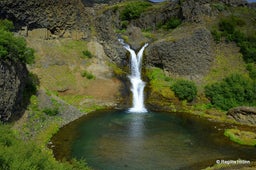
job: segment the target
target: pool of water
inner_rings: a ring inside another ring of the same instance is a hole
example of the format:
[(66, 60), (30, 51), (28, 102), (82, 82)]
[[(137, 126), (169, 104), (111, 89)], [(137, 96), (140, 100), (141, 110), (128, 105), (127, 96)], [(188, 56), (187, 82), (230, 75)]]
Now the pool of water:
[(152, 112), (146, 113), (130, 113), (123, 111), (114, 110), (114, 111), (103, 111), (87, 115), (76, 121), (75, 121), (64, 127), (53, 137), (52, 141), (54, 146), (54, 153), (57, 159), (69, 159), (73, 158), (82, 159), (86, 159), (88, 165), (95, 169), (114, 170), (133, 169), (199, 169), (213, 164), (218, 160), (235, 160), (240, 159), (252, 161), (256, 159), (256, 148), (240, 146), (228, 140), (223, 134), (223, 129), (225, 129), (225, 125), (218, 124), (195, 117), (189, 117), (185, 114), (179, 113), (156, 113)]

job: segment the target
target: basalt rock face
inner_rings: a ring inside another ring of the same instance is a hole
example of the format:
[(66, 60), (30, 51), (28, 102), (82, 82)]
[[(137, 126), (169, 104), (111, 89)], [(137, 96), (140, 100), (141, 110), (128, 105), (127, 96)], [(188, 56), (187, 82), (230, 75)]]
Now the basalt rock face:
[(211, 33), (207, 29), (201, 28), (196, 28), (192, 34), (182, 38), (178, 40), (169, 41), (165, 40), (161, 40), (150, 45), (146, 50), (146, 64), (159, 67), (165, 70), (174, 75), (187, 76), (191, 79), (200, 77), (206, 74), (210, 67), (213, 60), (212, 49), (212, 40)]
[(255, 125), (256, 125), (256, 107), (250, 107), (240, 106), (242, 107), (238, 107), (230, 109), (227, 114), (228, 116), (236, 121), (244, 124)]
[(115, 33), (115, 29), (119, 27), (119, 15), (118, 11), (112, 10), (108, 10), (97, 17), (96, 16), (95, 23), (95, 27), (97, 34), (97, 38), (104, 48), (104, 50), (107, 56), (113, 61), (118, 64), (123, 66), (127, 65), (126, 55), (126, 51), (118, 40), (119, 36)]
[(222, 2), (228, 5), (235, 6), (245, 6), (249, 3), (245, 0), (221, 0)]
[(24, 0), (0, 0), (0, 7), (1, 9), (0, 14), (1, 18), (6, 18), (11, 20), (18, 26), (27, 26), (31, 29), (36, 28), (47, 28), (52, 31), (52, 33), (58, 32), (59, 30), (63, 30), (67, 29), (72, 28), (86, 29), (87, 24), (92, 12), (89, 8), (86, 8), (80, 0), (57, 0), (59, 1), (53, 0), (28, 0), (30, 1)]
[(181, 18), (182, 16), (181, 9), (179, 3), (176, 1), (171, 1), (162, 6), (159, 8), (150, 10), (150, 11), (143, 13), (142, 14), (139, 18), (131, 21), (131, 24), (142, 29), (150, 29), (154, 30), (158, 28), (156, 27), (165, 23), (171, 18)]
[(7, 121), (21, 113), (23, 100), (23, 96), (25, 91), (26, 84), (28, 77), (28, 72), (26, 67), (25, 64), (19, 63), (21, 62), (17, 62), (6, 60), (7, 61), (0, 60), (0, 113), (0, 120), (3, 121)]

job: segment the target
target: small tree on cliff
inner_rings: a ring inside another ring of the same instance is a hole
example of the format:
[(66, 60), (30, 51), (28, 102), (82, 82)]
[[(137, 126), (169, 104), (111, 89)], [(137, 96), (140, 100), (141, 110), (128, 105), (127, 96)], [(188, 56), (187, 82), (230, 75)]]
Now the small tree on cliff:
[(8, 59), (14, 61), (20, 61), (24, 63), (31, 64), (34, 62), (34, 53), (33, 49), (27, 47), (26, 44), (25, 40), (23, 38), (14, 36), (13, 33), (10, 32), (10, 30), (14, 28), (13, 23), (7, 20), (0, 20), (0, 59)]

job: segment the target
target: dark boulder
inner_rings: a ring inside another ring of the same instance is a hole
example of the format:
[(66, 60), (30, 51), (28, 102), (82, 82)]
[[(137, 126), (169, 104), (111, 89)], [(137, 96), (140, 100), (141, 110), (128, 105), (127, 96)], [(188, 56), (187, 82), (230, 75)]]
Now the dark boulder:
[(25, 89), (28, 78), (28, 72), (25, 64), (8, 60), (0, 60), (0, 113), (0, 120), (5, 121), (7, 121), (14, 117), (18, 116), (21, 114), (24, 101), (23, 101), (25, 93)]
[(227, 114), (228, 116), (229, 117), (238, 122), (243, 124), (252, 125), (256, 125), (256, 107), (252, 107), (240, 106), (241, 107), (236, 107), (229, 110)]

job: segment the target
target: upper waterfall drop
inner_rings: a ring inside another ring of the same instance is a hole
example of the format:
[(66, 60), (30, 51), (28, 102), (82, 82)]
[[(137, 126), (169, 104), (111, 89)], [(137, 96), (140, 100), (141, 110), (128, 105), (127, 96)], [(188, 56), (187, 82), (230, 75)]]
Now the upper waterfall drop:
[(129, 45), (123, 42), (123, 40), (119, 39), (119, 40), (126, 50), (129, 51), (131, 58), (131, 73), (129, 76), (130, 81), (132, 86), (131, 85), (131, 89), (130, 89), (133, 95), (133, 107), (129, 109), (129, 112), (133, 112), (140, 113), (147, 112), (147, 110), (144, 105), (144, 92), (145, 82), (142, 81), (141, 76), (141, 71), (142, 59), (144, 50), (148, 45), (148, 43), (145, 44), (136, 55), (135, 51), (132, 49), (131, 49)]

